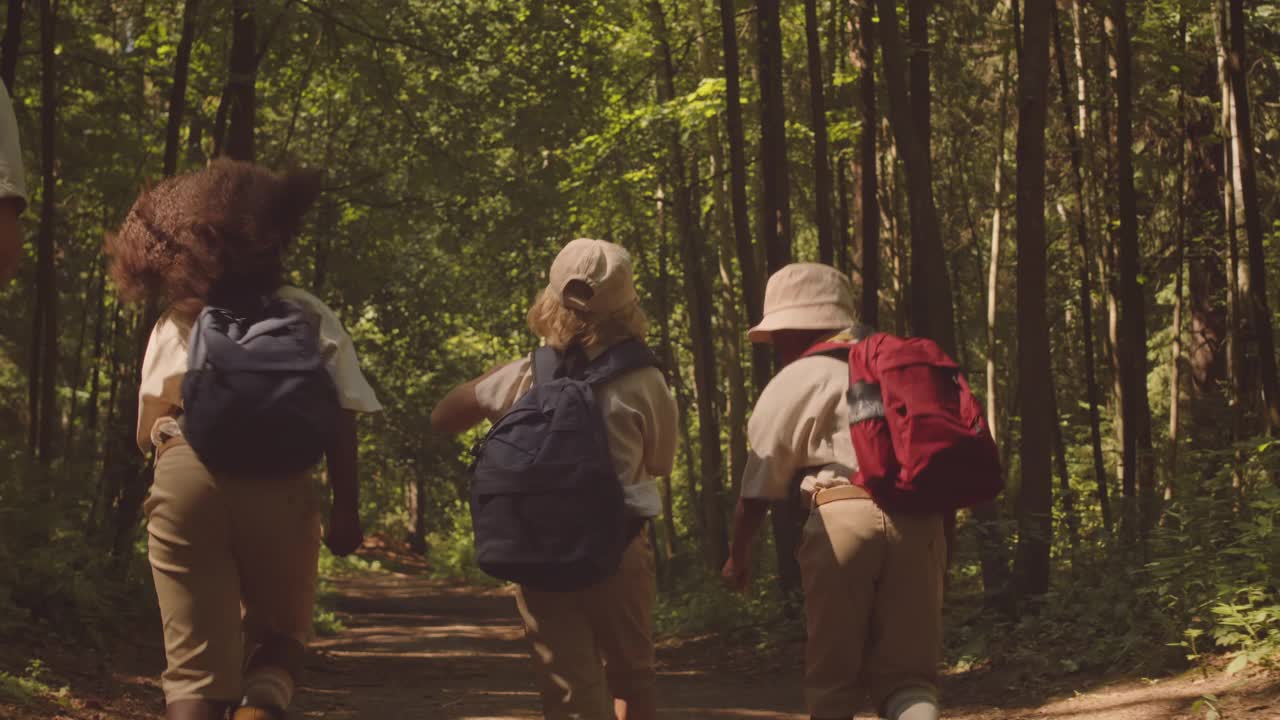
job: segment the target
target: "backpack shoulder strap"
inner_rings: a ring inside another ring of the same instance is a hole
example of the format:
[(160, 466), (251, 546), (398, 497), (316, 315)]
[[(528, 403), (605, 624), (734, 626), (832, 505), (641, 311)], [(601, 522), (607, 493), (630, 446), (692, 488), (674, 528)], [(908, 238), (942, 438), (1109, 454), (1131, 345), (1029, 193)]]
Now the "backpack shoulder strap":
[(638, 340), (630, 339), (612, 346), (588, 365), (582, 376), (583, 380), (593, 385), (603, 384), (631, 371), (647, 367), (658, 367), (660, 363), (644, 343)]
[(531, 366), (534, 385), (545, 385), (557, 378), (561, 364), (561, 353), (554, 348), (547, 346), (540, 346), (531, 355)]

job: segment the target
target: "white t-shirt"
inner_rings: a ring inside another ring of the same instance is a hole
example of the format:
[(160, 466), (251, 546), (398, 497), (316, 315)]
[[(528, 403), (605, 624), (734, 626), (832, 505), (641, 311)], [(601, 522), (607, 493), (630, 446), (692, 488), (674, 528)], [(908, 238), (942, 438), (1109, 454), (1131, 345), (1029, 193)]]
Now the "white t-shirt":
[[(144, 358), (139, 394), (139, 417), (137, 431), (137, 443), (144, 452), (161, 443), (160, 432), (176, 425), (171, 418), (173, 408), (182, 406), (181, 385), (188, 366), (187, 344), (190, 327), (165, 316), (158, 321), (152, 332)], [(297, 303), (305, 309), (316, 314), (320, 320), (321, 349), (337, 388), (341, 407), (352, 411), (371, 413), (382, 409), (374, 391), (362, 373), (352, 340), (333, 311), (322, 301), (304, 290), (286, 286), (278, 291), (277, 296)]]
[(11, 101), (3, 83), (0, 81), (0, 199), (17, 198), (24, 207), (26, 203), (26, 187), (18, 129)]
[[(632, 516), (651, 519), (661, 514), (662, 505), (656, 479), (669, 474), (674, 466), (679, 410), (660, 370), (650, 367), (625, 374), (601, 386), (595, 393), (605, 424), (611, 458), (624, 489), (626, 505)], [(476, 399), (491, 421), (501, 418), (533, 384), (531, 358), (526, 357), (507, 364), (476, 385)]]
[(850, 433), (846, 395), (849, 377), (848, 363), (837, 358), (819, 355), (796, 360), (780, 370), (759, 396), (748, 424), (750, 451), (742, 477), (741, 495), (746, 498), (785, 500), (799, 472), (806, 471), (800, 482), (801, 492), (806, 498), (818, 489), (849, 484), (858, 467)]

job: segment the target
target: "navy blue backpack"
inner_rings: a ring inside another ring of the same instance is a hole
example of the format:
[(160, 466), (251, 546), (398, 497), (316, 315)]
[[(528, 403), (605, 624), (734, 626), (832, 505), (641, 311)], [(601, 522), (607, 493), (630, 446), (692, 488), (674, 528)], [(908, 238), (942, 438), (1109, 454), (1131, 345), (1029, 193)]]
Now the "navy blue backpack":
[(532, 356), (534, 384), (495, 425), (476, 449), (472, 466), (471, 507), (478, 567), (493, 577), (548, 591), (575, 591), (592, 585), (616, 573), (631, 537), (623, 490), (609, 451), (608, 439), (595, 388), (628, 372), (658, 364), (643, 342), (630, 340), (615, 345), (591, 362), (575, 362), (581, 351), (562, 355), (551, 348), (539, 348)]
[(294, 302), (271, 297), (233, 310), (227, 307), (208, 305), (199, 314), (189, 337), (189, 366), (182, 383), (184, 437), (206, 467), (215, 473), (257, 476), (290, 474), (308, 470), (321, 459), (335, 436), (340, 410), (337, 390), (322, 358), (318, 319)]

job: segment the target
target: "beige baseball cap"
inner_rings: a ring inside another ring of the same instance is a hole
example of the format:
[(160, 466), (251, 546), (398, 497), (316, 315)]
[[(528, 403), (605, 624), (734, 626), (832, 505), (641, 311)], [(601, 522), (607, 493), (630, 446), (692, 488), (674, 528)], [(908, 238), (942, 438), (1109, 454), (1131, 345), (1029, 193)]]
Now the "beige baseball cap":
[(749, 340), (754, 343), (769, 343), (772, 339), (772, 333), (781, 330), (837, 330), (851, 327), (856, 324), (851, 280), (833, 267), (816, 263), (794, 263), (781, 268), (769, 278), (766, 289), (761, 322), (747, 332)]
[(633, 282), (630, 254), (621, 246), (602, 240), (579, 238), (568, 243), (560, 252), (551, 266), (547, 290), (566, 307), (593, 314), (607, 315), (639, 301)]

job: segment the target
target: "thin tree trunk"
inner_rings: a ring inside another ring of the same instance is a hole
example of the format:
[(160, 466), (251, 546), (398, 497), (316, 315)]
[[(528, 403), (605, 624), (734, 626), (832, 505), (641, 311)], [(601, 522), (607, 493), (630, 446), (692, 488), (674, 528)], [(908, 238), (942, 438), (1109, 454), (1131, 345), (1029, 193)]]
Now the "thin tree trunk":
[(229, 80), (227, 86), (229, 127), (226, 145), (226, 154), (233, 159), (251, 161), (255, 158), (255, 135), (257, 52), (255, 6), (252, 0), (233, 0), (232, 43), (229, 66)]
[(21, 27), (23, 16), (24, 0), (9, 0), (7, 6), (6, 22), (4, 35), (0, 42), (0, 79), (5, 85), (10, 95), (14, 92), (16, 73), (22, 38)]
[(783, 83), (783, 60), (779, 0), (757, 0), (761, 125), (760, 161), (762, 177), (762, 208), (761, 237), (765, 248), (768, 272), (772, 274), (791, 261), (792, 234), (786, 149), (785, 114)]
[(56, 254), (57, 188), (56, 141), (57, 133), (57, 71), (56, 32), (58, 7), (55, 0), (41, 0), (40, 13), (41, 39), (41, 157), (42, 177), (41, 214), (38, 241), (38, 287), (40, 362), (39, 432), (36, 448), (40, 461), (47, 464), (52, 458), (52, 445), (59, 417), (56, 390), (59, 363), (58, 346), (58, 315), (55, 258)]
[[(80, 392), (83, 388), (84, 358), (84, 351), (87, 340), (90, 321), (91, 306), (86, 303), (81, 314), (80, 330), (74, 355), (74, 368), (71, 375), (70, 390), (70, 405), (65, 433), (66, 438), (65, 453), (68, 457), (75, 457), (75, 439), (79, 417), (78, 413)], [(101, 263), (95, 262), (91, 268), (91, 272), (86, 287), (90, 293), (98, 282)]]
[(814, 156), (816, 211), (816, 226), (818, 237), (819, 262), (830, 265), (834, 262), (832, 215), (832, 177), (829, 152), (820, 40), (816, 4), (816, 0), (805, 0), (805, 20), (811, 107), (811, 120), (814, 137)]
[[(655, 219), (658, 232), (658, 306), (660, 322), (660, 341), (669, 380), (675, 389), (679, 402), (682, 439), (685, 455), (689, 458), (692, 441), (687, 418), (687, 402), (683, 401), (684, 396), (679, 370), (671, 336), (670, 319), (670, 276), (668, 256), (668, 240), (665, 201), (659, 188), (659, 199), (655, 206)], [(678, 553), (678, 541), (675, 522), (673, 492), (670, 474), (663, 477), (662, 490), (663, 516), (665, 531), (664, 547), (667, 559), (671, 560)], [(690, 462), (686, 475), (691, 484), (695, 476)]]
[(998, 134), (993, 187), (993, 212), (991, 232), (987, 295), (986, 335), (987, 347), (986, 376), (987, 391), (985, 400), (990, 430), (997, 441), (1001, 440), (997, 370), (997, 334), (999, 271), (1001, 247), (1003, 195), (1003, 181), (1005, 158), (1005, 137), (1007, 129), (1007, 104), (1009, 85), (1009, 54), (1007, 50), (1002, 57), (1000, 77)]
[[(747, 169), (745, 157), (745, 141), (741, 105), (740, 68), (734, 0), (719, 0), (726, 87), (726, 128), (729, 145), (730, 194), (731, 198), (734, 239), (742, 282), (743, 295), (749, 324), (753, 326), (761, 320), (763, 293), (761, 279), (750, 234), (747, 192)], [(752, 379), (756, 392), (761, 391), (770, 379), (770, 359), (767, 346), (753, 346)]]
[(1124, 484), (1131, 498), (1137, 483), (1140, 518), (1128, 517), (1126, 521), (1140, 520), (1139, 532), (1145, 548), (1146, 534), (1154, 518), (1155, 491), (1150, 442), (1150, 411), (1146, 383), (1146, 327), (1144, 294), (1139, 279), (1141, 264), (1137, 227), (1137, 214), (1132, 142), (1132, 60), (1126, 3), (1122, 0), (1113, 0), (1113, 12), (1116, 34), (1117, 94), (1117, 145), (1119, 192), (1119, 259), (1121, 303), (1122, 399), (1126, 430), (1124, 438)]
[(934, 5), (934, 0), (907, 0), (909, 45), (910, 51), (908, 71), (910, 88), (909, 93), (912, 111), (912, 118), (918, 140), (926, 150), (926, 158), (931, 165), (932, 134), (931, 113), (932, 105), (929, 36), (929, 17)]
[(953, 357), (956, 352), (954, 316), (950, 283), (945, 264), (945, 254), (932, 187), (932, 175), (929, 154), (916, 124), (920, 116), (907, 92), (903, 52), (894, 0), (878, 0), (883, 55), (891, 121), (898, 149), (904, 160), (909, 191), (908, 196), (911, 219), (911, 302), (910, 315), (913, 334), (933, 339)]
[[(745, 429), (747, 412), (747, 384), (742, 364), (741, 345), (744, 332), (740, 319), (737, 286), (732, 260), (734, 253), (734, 228), (724, 175), (725, 160), (720, 138), (719, 115), (712, 115), (706, 120), (705, 133), (709, 154), (714, 217), (718, 251), (718, 267), (722, 285), (722, 302), (719, 312), (723, 312), (720, 341), (726, 372), (727, 421), (731, 429), (728, 435), (729, 462), (724, 474), (729, 478), (731, 486), (736, 488), (748, 454)], [(692, 11), (696, 31), (702, 77), (714, 77), (716, 73), (715, 61), (702, 16), (703, 9), (699, 6)]]
[[(1181, 371), (1183, 324), (1187, 175), (1190, 132), (1185, 100), (1185, 78), (1179, 71), (1178, 114), (1184, 128), (1183, 138), (1179, 145), (1178, 184), (1176, 207), (1175, 248), (1175, 293), (1172, 326), (1173, 343), (1170, 364), (1170, 401), (1169, 410), (1168, 457), (1164, 498), (1167, 503), (1174, 498), (1177, 470), (1181, 392)], [(1187, 21), (1180, 11), (1179, 35), (1181, 48), (1185, 54), (1187, 42)]]
[(875, 81), (875, 9), (873, 0), (862, 0), (856, 35), (855, 50), (851, 53), (853, 64), (860, 69), (859, 88), (862, 125), (859, 143), (860, 202), (859, 206), (862, 286), (861, 321), (873, 327), (879, 324), (879, 294), (881, 282), (879, 237), (880, 221), (877, 181), (877, 130), (880, 120), (878, 114)]
[(1062, 435), (1061, 418), (1059, 412), (1056, 388), (1050, 387), (1050, 394), (1052, 405), (1051, 411), (1052, 423), (1052, 436), (1054, 468), (1058, 478), (1063, 515), (1067, 530), (1069, 545), (1074, 552), (1079, 546), (1079, 518), (1075, 506), (1075, 494), (1070, 485), (1070, 476), (1066, 460), (1064, 443)]
[(199, 0), (186, 0), (183, 10), (181, 34), (176, 54), (173, 81), (169, 100), (168, 115), (165, 137), (165, 150), (163, 164), (163, 172), (166, 177), (171, 176), (176, 172), (180, 147), (180, 130), (182, 126), (190, 61), (194, 39)]
[(102, 359), (105, 320), (107, 309), (105, 298), (106, 272), (100, 274), (95, 303), (96, 311), (91, 368), (90, 389), (86, 404), (86, 408), (84, 426), (86, 430), (95, 440), (95, 449), (98, 445), (96, 441), (100, 430), (97, 424), (99, 411), (99, 396), (101, 372), (99, 365)]
[(1258, 344), (1258, 365), (1265, 419), (1270, 433), (1280, 437), (1280, 385), (1277, 381), (1274, 337), (1266, 287), (1266, 268), (1260, 207), (1253, 150), (1250, 102), (1248, 93), (1246, 41), (1242, 0), (1230, 0), (1230, 22), (1231, 44), (1227, 66), (1234, 100), (1235, 134), (1239, 149), (1237, 164), (1241, 185), (1246, 238), (1248, 243), (1249, 273), (1246, 299), (1255, 337)]
[[(692, 204), (692, 186), (688, 179), (678, 124), (671, 123), (667, 143), (668, 165), (672, 178), (677, 231), (682, 251), (686, 308), (689, 315), (699, 422), (700, 475), (702, 490), (700, 498), (705, 527), (704, 548), (706, 562), (712, 571), (719, 570), (727, 558), (728, 540), (723, 498), (723, 465), (718, 418), (714, 400), (717, 389), (715, 358), (710, 320), (711, 294)], [(650, 0), (649, 8), (655, 31), (658, 56), (658, 99), (661, 104), (675, 99), (674, 71), (665, 16), (659, 0)]]
[[(1241, 291), (1240, 284), (1235, 171), (1237, 153), (1236, 130), (1228, 65), (1228, 16), (1226, 0), (1215, 0), (1215, 39), (1218, 56), (1218, 68), (1221, 91), (1221, 128), (1223, 140), (1223, 210), (1228, 252), (1227, 274), (1227, 339), (1226, 343), (1228, 386), (1228, 401), (1230, 416), (1230, 441), (1233, 446), (1238, 444), (1243, 434), (1242, 402), (1243, 398), (1243, 354), (1240, 341), (1241, 331)], [(1232, 488), (1240, 488), (1243, 481), (1241, 471), (1242, 457), (1238, 450), (1233, 455)]]
[(1019, 71), (1019, 120), (1017, 141), (1017, 320), (1019, 343), (1018, 359), (1021, 429), (1020, 457), (1022, 478), (1018, 501), (1020, 533), (1014, 571), (1020, 594), (1041, 595), (1048, 591), (1052, 534), (1052, 479), (1051, 456), (1053, 424), (1052, 368), (1046, 307), (1047, 273), (1045, 210), (1045, 132), (1047, 105), (1051, 8), (1053, 0), (1028, 0), (1025, 13), (1023, 51)]
[(1080, 133), (1085, 132), (1087, 118), (1085, 72), (1081, 42), (1080, 18), (1078, 3), (1074, 3), (1077, 42), (1076, 46), (1078, 114), (1072, 112), (1065, 56), (1056, 6), (1053, 9), (1053, 37), (1064, 123), (1067, 129), (1072, 168), (1073, 188), (1077, 199), (1073, 221), (1080, 261), (1078, 305), (1083, 329), (1084, 356), (1094, 478), (1104, 528), (1110, 535), (1112, 527), (1107, 477), (1102, 445), (1099, 388), (1097, 379), (1092, 291), (1092, 259), (1088, 236), (1088, 219), (1090, 215), (1090, 194), (1085, 180)]

